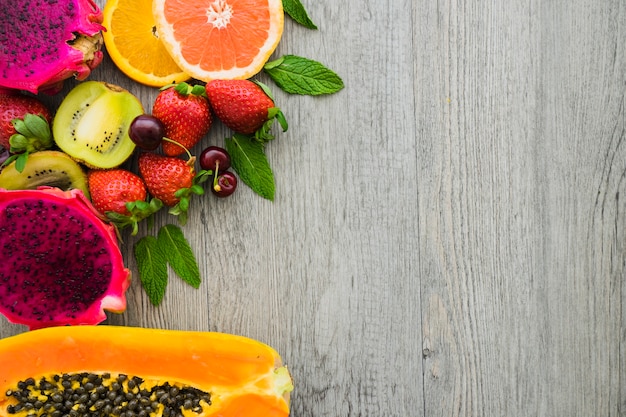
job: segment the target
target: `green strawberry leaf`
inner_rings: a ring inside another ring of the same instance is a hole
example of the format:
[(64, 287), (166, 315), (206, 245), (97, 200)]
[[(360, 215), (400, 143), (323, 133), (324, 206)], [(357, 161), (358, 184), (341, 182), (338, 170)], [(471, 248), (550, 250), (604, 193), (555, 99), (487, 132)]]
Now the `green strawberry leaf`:
[[(24, 115), (24, 123), (31, 137), (37, 138), (42, 141), (51, 146), (50, 139), (51, 141), (51, 134), (50, 127), (46, 119), (39, 115), (29, 114)], [(16, 126), (16, 130), (21, 133), (25, 134), (27, 133), (19, 131)]]
[(312, 29), (317, 29), (317, 26), (312, 22), (307, 13), (302, 3), (298, 0), (283, 0), (283, 7), (285, 12), (295, 21), (301, 25), (307, 28)]
[(272, 92), (268, 85), (265, 84), (257, 80), (250, 80), (254, 83), (259, 86), (268, 97), (273, 101), (274, 101), (273, 93)]
[(48, 149), (52, 147), (53, 143), (49, 125), (46, 119), (42, 116), (29, 113), (25, 115), (23, 119), (13, 119), (12, 123), (17, 132), (11, 137), (22, 137), (25, 141), (20, 139), (19, 142), (11, 143), (11, 151), (17, 153), (26, 150), (30, 151)]
[(177, 217), (180, 224), (184, 226), (187, 222), (188, 218), (188, 213), (191, 197), (194, 195), (203, 195), (205, 191), (201, 184), (211, 177), (213, 171), (207, 170), (201, 170), (193, 178), (192, 186), (188, 188), (183, 188), (176, 191), (174, 196), (180, 200), (177, 204), (169, 209), (168, 213)]
[(277, 119), (284, 133), (288, 130), (288, 123), (283, 113), (280, 108), (275, 107), (268, 109), (268, 119)]
[(15, 160), (15, 169), (20, 173), (22, 173), (24, 169), (27, 162), (28, 156), (29, 155), (28, 151), (25, 151), (25, 152), (18, 154), (16, 159)]
[(149, 298), (153, 305), (157, 306), (161, 303), (164, 296), (168, 280), (167, 265), (167, 260), (158, 243), (157, 238), (148, 235), (140, 239), (134, 246), (134, 254), (137, 264), (141, 283)]
[[(277, 107), (270, 107), (268, 111), (267, 119), (264, 123), (254, 134), (254, 136), (258, 141), (265, 142), (272, 140), (275, 138), (271, 131), (275, 118), (279, 122), (284, 132), (288, 130), (288, 123), (281, 109)], [(274, 102), (274, 98), (271, 89), (265, 84), (257, 80), (251, 80), (260, 87), (267, 96)]]
[(286, 55), (276, 60), (269, 62), (264, 66), (264, 70), (274, 81), (281, 89), (290, 94), (310, 95), (314, 96), (335, 93), (344, 88), (344, 84), (341, 78), (337, 74), (320, 63), (307, 58), (291, 55)]
[(233, 168), (237, 173), (243, 182), (247, 184), (254, 192), (267, 199), (273, 201), (275, 190), (275, 186), (273, 173), (264, 151), (264, 143), (244, 135), (235, 134), (232, 138), (226, 138), (225, 142), (226, 148), (231, 157), (231, 163)]
[[(12, 154), (4, 161), (0, 167), (4, 167), (9, 165), (14, 161), (16, 161), (19, 155), (17, 154)], [(20, 172), (22, 171), (17, 171)]]
[(17, 133), (12, 135), (9, 139), (10, 148), (10, 152), (15, 153), (25, 150), (28, 146), (29, 141), (27, 137), (19, 133)]
[(175, 273), (187, 283), (195, 288), (199, 288), (201, 281), (199, 269), (191, 247), (183, 234), (182, 230), (179, 227), (169, 224), (164, 226), (159, 230), (157, 240), (160, 250), (164, 253), (168, 263), (171, 265)]
[(186, 82), (182, 82), (175, 84), (171, 84), (160, 89), (163, 90), (172, 87), (180, 94), (184, 96), (193, 95), (206, 97), (206, 90), (204, 86), (200, 84), (191, 85)]
[(18, 172), (23, 172), (29, 153), (51, 148), (53, 143), (49, 125), (46, 119), (41, 115), (25, 114), (23, 119), (15, 118), (11, 122), (17, 132), (9, 138), (10, 148), (10, 152), (14, 154), (20, 154), (15, 158), (16, 162), (15, 167)]
[(143, 220), (151, 218), (153, 214), (159, 211), (163, 205), (160, 199), (152, 198), (149, 202), (141, 200), (126, 203), (126, 207), (130, 214), (128, 215), (110, 211), (105, 213), (108, 219), (120, 230), (121, 230), (127, 227), (132, 227), (131, 235), (134, 236), (138, 234), (138, 223)]

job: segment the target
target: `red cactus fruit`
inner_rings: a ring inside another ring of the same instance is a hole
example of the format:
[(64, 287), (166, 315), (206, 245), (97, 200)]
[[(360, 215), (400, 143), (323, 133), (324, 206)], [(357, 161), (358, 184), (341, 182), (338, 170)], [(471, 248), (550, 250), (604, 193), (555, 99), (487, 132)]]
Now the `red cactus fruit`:
[(102, 12), (93, 0), (3, 0), (0, 4), (0, 13), (2, 17), (0, 24), (0, 70), (0, 87), (29, 91), (33, 93), (43, 92), (54, 94), (60, 91), (64, 80), (73, 76), (80, 80), (85, 79), (95, 67), (99, 65), (103, 57), (101, 49), (103, 43), (102, 34), (104, 28), (101, 24), (103, 19)]
[(104, 222), (89, 201), (80, 190), (63, 191), (57, 188), (43, 187), (36, 190), (21, 190), (11, 191), (0, 189), (0, 301), (0, 311), (10, 322), (25, 325), (32, 329), (64, 325), (97, 324), (106, 319), (105, 309), (118, 312), (125, 310), (126, 304), (125, 292), (130, 284), (130, 271), (124, 266), (114, 227)]

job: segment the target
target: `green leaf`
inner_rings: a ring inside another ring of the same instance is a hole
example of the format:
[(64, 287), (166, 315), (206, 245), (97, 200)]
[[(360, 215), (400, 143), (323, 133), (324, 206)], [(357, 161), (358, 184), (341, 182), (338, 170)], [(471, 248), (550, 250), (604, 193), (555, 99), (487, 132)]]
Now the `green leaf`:
[(156, 306), (160, 304), (164, 296), (168, 280), (167, 265), (167, 261), (158, 244), (157, 238), (148, 235), (140, 239), (134, 246), (134, 254), (137, 264), (141, 283), (149, 298), (152, 304)]
[(12, 162), (17, 160), (18, 156), (18, 154), (12, 154), (14, 155), (10, 155), (0, 166), (0, 167), (4, 167), (10, 165)]
[(17, 132), (10, 137), (10, 151), (13, 153), (19, 153), (24, 151), (28, 151), (32, 152), (51, 148), (53, 144), (52, 138), (49, 125), (46, 119), (42, 116), (28, 113), (24, 115), (23, 119), (16, 118), (11, 121)]
[(26, 165), (29, 153), (28, 152), (24, 152), (20, 154), (19, 154), (15, 161), (15, 169), (20, 173), (22, 173)]
[(24, 135), (17, 133), (15, 134), (14, 134), (10, 137), (9, 141), (11, 152), (18, 152), (22, 151), (27, 148), (29, 141)]
[(51, 136), (50, 128), (48, 123), (46, 119), (40, 115), (26, 114), (24, 117), (24, 121), (29, 130), (34, 137), (46, 142), (50, 140)]
[(243, 182), (247, 184), (253, 191), (265, 198), (273, 201), (275, 189), (274, 178), (273, 173), (264, 151), (264, 145), (263, 143), (243, 135), (235, 135), (231, 138), (227, 138), (225, 141), (226, 148), (231, 157), (231, 163), (233, 168), (237, 173)]
[(159, 230), (157, 239), (160, 250), (164, 253), (167, 260), (177, 275), (187, 283), (195, 288), (199, 288), (201, 281), (199, 269), (193, 252), (189, 244), (183, 234), (182, 230), (176, 225), (169, 224), (164, 226)]
[(277, 60), (268, 63), (264, 66), (264, 70), (274, 81), (278, 86), (286, 92), (291, 94), (310, 95), (314, 96), (319, 95), (336, 93), (344, 87), (343, 81), (337, 74), (320, 63), (310, 59), (293, 55), (285, 55)]
[(317, 26), (312, 22), (307, 13), (304, 7), (299, 0), (283, 0), (283, 6), (284, 10), (293, 20), (309, 29), (317, 29)]
[(16, 118), (11, 121), (12, 124), (17, 132), (26, 137), (32, 137), (33, 135), (28, 126), (26, 123), (26, 121), (22, 119)]

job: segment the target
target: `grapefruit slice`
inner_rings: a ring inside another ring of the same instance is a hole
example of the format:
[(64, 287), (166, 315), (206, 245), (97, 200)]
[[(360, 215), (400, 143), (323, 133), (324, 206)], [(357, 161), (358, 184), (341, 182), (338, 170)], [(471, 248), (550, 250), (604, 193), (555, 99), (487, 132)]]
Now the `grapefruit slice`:
[(163, 44), (179, 67), (196, 79), (207, 82), (214, 79), (247, 79), (260, 72), (262, 68), (276, 48), (283, 33), (284, 19), (282, 0), (153, 0), (153, 13), (159, 37)]
[(158, 38), (152, 12), (152, 0), (108, 0), (103, 11), (103, 24), (107, 30), (103, 34), (106, 49), (116, 66), (128, 77), (140, 83), (150, 86), (159, 87), (188, 80), (190, 76), (180, 69)]

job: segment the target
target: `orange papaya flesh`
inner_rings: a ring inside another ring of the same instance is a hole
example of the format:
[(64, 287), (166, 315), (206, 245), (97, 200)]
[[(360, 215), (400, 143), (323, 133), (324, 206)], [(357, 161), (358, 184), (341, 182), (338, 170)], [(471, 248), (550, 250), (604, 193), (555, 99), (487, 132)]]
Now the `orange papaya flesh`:
[(278, 353), (268, 345), (246, 337), (213, 332), (195, 332), (149, 329), (101, 325), (54, 327), (31, 331), (0, 340), (0, 417), (75, 417), (98, 416), (131, 417), (198, 417), (259, 416), (280, 417), (289, 415), (289, 393), (293, 388), (291, 378)]

